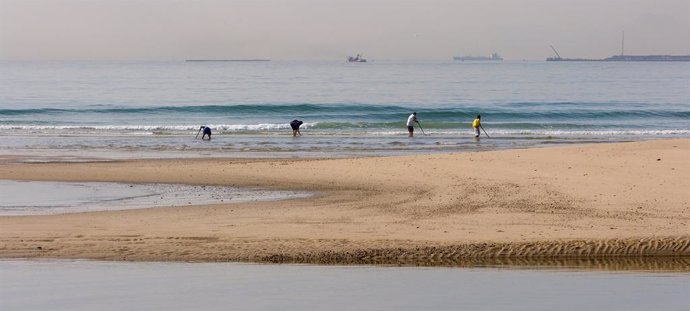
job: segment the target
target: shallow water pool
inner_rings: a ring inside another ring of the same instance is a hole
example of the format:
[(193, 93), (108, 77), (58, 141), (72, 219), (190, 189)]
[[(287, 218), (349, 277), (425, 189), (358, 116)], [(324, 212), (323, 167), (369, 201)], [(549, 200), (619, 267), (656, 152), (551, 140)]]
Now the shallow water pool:
[(690, 273), (655, 273), (487, 268), (415, 268), (356, 266), (269, 265), (225, 263), (143, 263), (53, 260), (47, 261), (0, 260), (0, 309), (7, 310), (487, 310), (686, 310), (690, 303)]
[(202, 186), (171, 184), (138, 184), (91, 182), (56, 182), (0, 180), (0, 216), (7, 215), (25, 215), (69, 213), (108, 210), (116, 210), (155, 207), (161, 207), (212, 204), (299, 198), (307, 197), (311, 195), (305, 192), (283, 191), (273, 191), (258, 189), (250, 189), (216, 186)]

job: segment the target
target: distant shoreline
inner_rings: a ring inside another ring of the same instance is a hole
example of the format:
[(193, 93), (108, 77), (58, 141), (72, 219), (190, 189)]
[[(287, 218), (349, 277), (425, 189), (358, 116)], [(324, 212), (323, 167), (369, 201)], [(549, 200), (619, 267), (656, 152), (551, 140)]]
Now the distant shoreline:
[(619, 62), (690, 62), (690, 55), (616, 55), (602, 59), (573, 58), (550, 57), (545, 60), (548, 62)]
[(187, 62), (268, 62), (271, 60), (267, 59), (188, 59), (184, 61)]

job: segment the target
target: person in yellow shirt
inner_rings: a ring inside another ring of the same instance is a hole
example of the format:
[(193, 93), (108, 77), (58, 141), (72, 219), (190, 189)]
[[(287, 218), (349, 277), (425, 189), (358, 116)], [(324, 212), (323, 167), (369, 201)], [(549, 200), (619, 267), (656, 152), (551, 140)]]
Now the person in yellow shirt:
[(478, 116), (473, 120), (472, 125), (475, 135), (475, 136), (477, 139), (480, 135), (481, 119), (480, 121), (481, 117), (480, 115), (476, 115)]

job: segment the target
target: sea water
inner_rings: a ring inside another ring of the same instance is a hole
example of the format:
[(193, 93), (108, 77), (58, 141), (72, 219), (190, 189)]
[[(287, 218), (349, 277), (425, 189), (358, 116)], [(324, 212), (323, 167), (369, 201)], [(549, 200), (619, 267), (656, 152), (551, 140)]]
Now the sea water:
[(265, 265), (219, 263), (148, 263), (73, 261), (59, 260), (37, 261), (0, 260), (0, 309), (7, 310), (308, 310), (630, 310), (686, 310), (690, 302), (690, 273), (589, 271), (541, 269), (471, 268), (413, 268), (354, 266)]
[[(291, 157), (310, 156), (327, 157), (402, 154), (529, 147), (568, 143), (624, 141), (663, 138), (690, 137), (690, 63), (674, 62), (605, 63), (601, 62), (457, 62), (450, 61), (379, 61), (357, 64), (334, 61), (201, 62), (168, 61), (164, 62), (0, 62), (0, 156), (25, 155), (24, 159), (40, 161), (52, 157), (74, 160), (90, 158), (193, 157)], [(479, 113), (488, 136), (475, 141), (469, 124)], [(405, 122), (411, 112), (417, 112), (420, 122), (414, 138), (408, 138)], [(293, 138), (288, 122), (294, 119), (303, 120), (302, 137)], [(211, 142), (194, 138), (203, 124), (214, 129)]]

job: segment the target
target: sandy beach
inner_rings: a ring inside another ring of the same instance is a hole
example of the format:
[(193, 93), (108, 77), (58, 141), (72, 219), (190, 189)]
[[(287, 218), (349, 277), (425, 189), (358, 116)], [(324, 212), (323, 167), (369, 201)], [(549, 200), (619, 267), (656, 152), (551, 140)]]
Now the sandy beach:
[(16, 159), (5, 159), (0, 166), (0, 180), (100, 181), (138, 183), (169, 183), (312, 191), (317, 194), (307, 199), (37, 216), (0, 217), (0, 258), (78, 258), (118, 260), (175, 261), (246, 261), (263, 262), (448, 264), (494, 259), (517, 260), (530, 258), (576, 259), (661, 257), (688, 260), (690, 253), (690, 138), (638, 142), (582, 145), (495, 151), (392, 157), (337, 159), (211, 159), (143, 160), (79, 163), (17, 163)]

